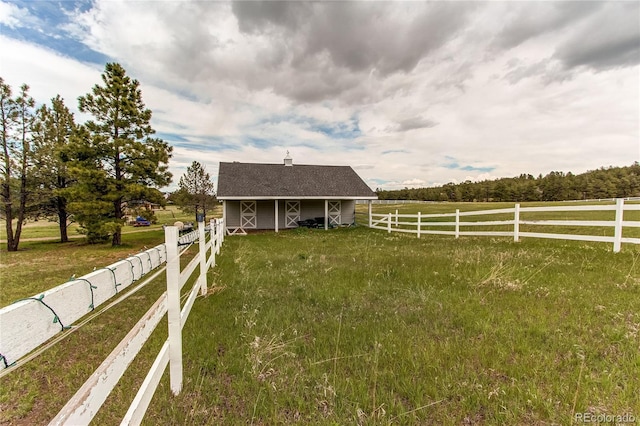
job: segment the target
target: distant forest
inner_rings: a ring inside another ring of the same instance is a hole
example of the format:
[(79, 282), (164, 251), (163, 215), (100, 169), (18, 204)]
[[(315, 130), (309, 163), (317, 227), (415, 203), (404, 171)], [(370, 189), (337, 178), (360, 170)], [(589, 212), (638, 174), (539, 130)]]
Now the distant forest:
[(376, 190), (379, 199), (400, 199), (434, 201), (554, 201), (630, 197), (640, 196), (640, 165), (637, 161), (630, 166), (602, 168), (577, 175), (570, 173), (554, 172), (536, 177), (529, 174), (523, 174), (517, 177), (483, 181), (479, 182), (466, 181), (458, 184), (449, 183), (442, 186), (426, 188), (406, 188), (399, 190)]

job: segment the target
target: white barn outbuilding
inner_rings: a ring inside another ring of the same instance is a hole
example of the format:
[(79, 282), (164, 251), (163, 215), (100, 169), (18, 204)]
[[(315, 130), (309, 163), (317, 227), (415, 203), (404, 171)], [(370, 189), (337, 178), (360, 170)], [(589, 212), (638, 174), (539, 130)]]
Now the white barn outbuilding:
[(355, 223), (355, 214), (356, 200), (374, 200), (378, 197), (350, 166), (294, 165), (288, 152), (283, 164), (221, 162), (219, 168), (217, 198), (223, 202), (223, 214), (228, 234), (243, 233), (249, 230), (277, 230), (298, 227), (301, 221), (313, 219), (323, 221), (324, 229), (335, 226), (348, 225)]

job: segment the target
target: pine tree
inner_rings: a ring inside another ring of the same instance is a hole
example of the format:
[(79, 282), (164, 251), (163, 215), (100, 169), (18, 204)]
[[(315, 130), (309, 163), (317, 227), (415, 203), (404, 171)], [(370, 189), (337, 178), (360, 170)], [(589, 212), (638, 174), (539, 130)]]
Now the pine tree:
[[(34, 99), (28, 94), (29, 86), (22, 84), (18, 97), (12, 98), (12, 89), (0, 76), (0, 101), (1, 139), (2, 149), (0, 153), (1, 173), (0, 183), (3, 202), (7, 236), (7, 251), (18, 251), (22, 227), (26, 218), (27, 206), (32, 191), (31, 168), (31, 129), (33, 118)], [(13, 226), (14, 217), (16, 221), (16, 228), (14, 233)]]
[(206, 221), (206, 214), (207, 208), (212, 206), (215, 201), (214, 190), (214, 185), (209, 174), (203, 166), (195, 160), (187, 169), (186, 173), (180, 178), (179, 185), (180, 189), (176, 193), (176, 201), (181, 207), (183, 211), (195, 212), (197, 214), (201, 210)]
[(39, 190), (39, 213), (43, 214), (48, 217), (54, 217), (59, 224), (60, 242), (68, 242), (68, 234), (67, 227), (71, 214), (68, 209), (68, 202), (66, 192), (73, 182), (70, 176), (66, 159), (66, 149), (77, 129), (73, 115), (65, 105), (63, 100), (59, 95), (51, 100), (52, 106), (42, 105), (37, 112), (37, 120), (34, 126), (34, 161), (36, 178)]
[(108, 63), (102, 76), (103, 86), (95, 85), (90, 93), (79, 98), (79, 111), (92, 115), (93, 119), (86, 122), (70, 145), (70, 156), (73, 161), (71, 170), (78, 183), (71, 192), (73, 200), (69, 205), (80, 224), (85, 228), (90, 240), (98, 240), (110, 235), (114, 246), (121, 245), (121, 229), (127, 202), (144, 199), (152, 193), (153, 186), (161, 187), (170, 183), (171, 175), (168, 171), (168, 163), (172, 149), (165, 141), (151, 136), (155, 133), (150, 124), (152, 112), (144, 107), (138, 81), (127, 76), (123, 67), (116, 63)]

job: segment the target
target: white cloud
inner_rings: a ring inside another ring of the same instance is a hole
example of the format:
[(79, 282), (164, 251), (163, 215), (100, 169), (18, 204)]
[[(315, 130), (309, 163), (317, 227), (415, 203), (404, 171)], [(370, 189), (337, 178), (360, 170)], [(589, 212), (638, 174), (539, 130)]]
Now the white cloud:
[[(608, 165), (626, 165), (640, 158), (640, 76), (634, 48), (623, 43), (634, 30), (623, 10), (637, 6), (597, 3), (456, 3), (215, 3), (96, 1), (90, 9), (78, 12), (64, 29), (91, 48), (123, 64), (130, 75), (140, 80), (145, 104), (154, 111), (153, 126), (176, 146), (170, 167), (177, 178), (194, 159), (205, 163), (210, 173), (217, 172), (217, 161), (280, 162), (288, 149), (298, 163), (350, 164), (375, 188), (431, 185), (438, 182), (476, 180), (562, 170), (576, 173)], [(14, 86), (27, 82), (40, 103), (60, 93), (74, 109), (75, 99), (100, 81), (101, 67), (87, 65), (34, 45), (0, 35), (3, 48), (0, 72)], [(12, 4), (0, 3), (0, 23), (15, 26), (20, 10)], [(577, 43), (599, 21), (600, 11), (606, 15), (597, 41)], [(616, 46), (615, 54), (598, 55), (602, 46)], [(446, 166), (453, 157), (461, 167)]]
[(92, 86), (100, 81), (101, 68), (90, 66), (59, 54), (49, 49), (40, 46), (6, 37), (0, 34), (0, 43), (2, 50), (0, 64), (0, 72), (5, 79), (12, 87), (16, 88), (25, 83), (30, 86), (30, 93), (39, 104), (46, 103), (52, 98), (59, 94), (63, 97), (67, 106), (72, 112), (79, 114), (77, 108), (77, 97), (88, 92)]
[(409, 187), (419, 187), (427, 185), (425, 180), (414, 178), (414, 179), (406, 180), (402, 182), (402, 185)]
[(0, 24), (6, 25), (10, 28), (19, 28), (37, 22), (37, 19), (32, 16), (26, 8), (22, 8), (12, 3), (4, 2), (0, 2)]

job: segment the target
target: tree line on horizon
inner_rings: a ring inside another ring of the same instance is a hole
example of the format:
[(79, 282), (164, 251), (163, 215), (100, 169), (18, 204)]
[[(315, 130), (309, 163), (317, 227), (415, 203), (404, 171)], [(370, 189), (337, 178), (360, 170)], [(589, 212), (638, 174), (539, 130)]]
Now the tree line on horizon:
[(536, 177), (530, 174), (522, 174), (517, 177), (505, 178), (475, 182), (468, 180), (461, 183), (449, 183), (440, 186), (420, 188), (406, 188), (398, 190), (375, 190), (380, 199), (464, 202), (478, 202), (501, 201), (512, 202), (535, 201), (560, 201), (636, 197), (640, 196), (640, 163), (636, 162), (629, 166), (619, 167), (604, 167), (577, 175), (556, 171)]
[[(138, 81), (129, 77), (123, 67), (116, 63), (107, 63), (101, 76), (102, 84), (96, 84), (89, 93), (78, 98), (78, 110), (91, 118), (82, 124), (76, 124), (74, 116), (58, 94), (50, 103), (38, 107), (29, 93), (29, 86), (23, 83), (15, 97), (11, 86), (0, 77), (0, 214), (5, 223), (8, 252), (18, 250), (23, 224), (28, 220), (48, 219), (59, 223), (60, 242), (68, 242), (68, 225), (76, 221), (80, 226), (79, 231), (86, 235), (89, 243), (96, 243), (111, 240), (113, 246), (122, 245), (121, 230), (128, 212), (140, 213), (148, 203), (164, 205), (165, 197), (158, 189), (171, 183), (172, 176), (168, 169), (168, 162), (172, 154), (172, 147), (162, 139), (154, 137), (155, 130), (150, 125), (152, 111), (145, 107)], [(202, 181), (211, 179), (199, 163), (194, 162), (180, 181), (182, 202), (198, 205), (188, 193), (195, 187), (202, 192), (213, 188)], [(153, 211), (141, 212), (152, 217)]]

